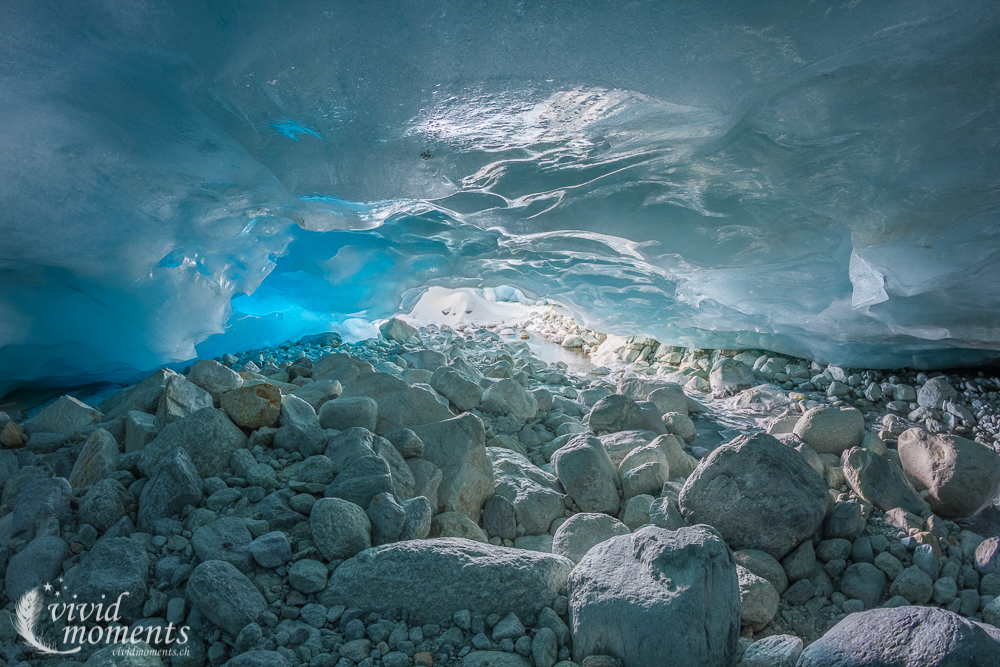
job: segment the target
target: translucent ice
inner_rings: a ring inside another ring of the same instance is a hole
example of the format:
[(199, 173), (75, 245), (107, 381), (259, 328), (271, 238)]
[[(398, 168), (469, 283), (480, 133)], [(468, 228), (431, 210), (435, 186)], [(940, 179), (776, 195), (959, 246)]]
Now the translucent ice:
[(708, 346), (764, 347), (852, 366), (944, 365), (975, 362), (1000, 355), (1000, 216), (1000, 55), (996, 3), (919, 1), (792, 3), (787, 1), (630, 3), (335, 2), (43, 1), (6, 5), (0, 40), (0, 389), (41, 378), (75, 382), (267, 342), (392, 314), (421, 288), (514, 286), (530, 297), (558, 299), (598, 330), (626, 333), (642, 330), (666, 342)]

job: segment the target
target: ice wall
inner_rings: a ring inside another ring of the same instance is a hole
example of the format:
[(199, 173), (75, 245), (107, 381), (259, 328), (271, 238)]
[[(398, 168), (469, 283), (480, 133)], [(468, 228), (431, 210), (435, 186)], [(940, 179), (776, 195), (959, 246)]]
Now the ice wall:
[(770, 0), (754, 2), (411, 2), (14, 0), (4, 3), (0, 37), (0, 390), (41, 377), (77, 381), (287, 338), (356, 318), (382, 317), (398, 309), (403, 293), (423, 286), (476, 287), (505, 284), (568, 304), (594, 328), (611, 332), (647, 331), (663, 341), (710, 346), (764, 347), (857, 366), (945, 365), (994, 357), (1000, 349), (1000, 215), (1000, 22), (996, 2), (863, 1), (810, 3)]

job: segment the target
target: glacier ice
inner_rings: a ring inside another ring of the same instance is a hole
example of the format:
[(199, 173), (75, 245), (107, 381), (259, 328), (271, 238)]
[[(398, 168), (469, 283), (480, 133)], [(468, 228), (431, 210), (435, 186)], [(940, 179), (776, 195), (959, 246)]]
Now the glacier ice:
[(782, 2), (561, 3), (339, 2), (44, 0), (5, 6), (0, 47), (0, 390), (41, 378), (66, 382), (126, 375), (140, 369), (388, 316), (422, 288), (514, 286), (530, 297), (559, 300), (597, 330), (626, 333), (642, 330), (665, 342), (716, 347), (762, 347), (851, 366), (888, 367), (974, 363), (1000, 356), (1000, 291), (998, 287), (1000, 160), (1000, 16), (990, 1)]

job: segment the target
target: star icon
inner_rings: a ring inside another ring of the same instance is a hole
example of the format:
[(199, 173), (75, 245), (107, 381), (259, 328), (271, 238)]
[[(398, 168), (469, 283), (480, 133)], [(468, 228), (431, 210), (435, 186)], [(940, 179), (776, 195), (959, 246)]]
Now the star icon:
[(53, 589), (53, 585), (52, 587), (51, 583), (47, 583), (43, 586), (46, 593), (51, 592)]

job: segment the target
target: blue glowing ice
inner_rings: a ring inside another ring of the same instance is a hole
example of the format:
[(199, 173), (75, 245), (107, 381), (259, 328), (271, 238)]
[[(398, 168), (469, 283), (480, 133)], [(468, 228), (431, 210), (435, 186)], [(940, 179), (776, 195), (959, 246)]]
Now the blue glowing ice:
[(265, 2), (42, 0), (7, 6), (0, 30), (0, 381), (0, 390), (43, 377), (77, 381), (284, 339), (356, 318), (387, 316), (418, 287), (508, 285), (565, 303), (596, 329), (613, 332), (645, 331), (666, 342), (723, 347), (764, 347), (848, 365), (889, 367), (977, 362), (1000, 354), (1000, 49), (995, 48), (1000, 19), (993, 0), (795, 3), (782, 0), (648, 3), (558, 2)]

